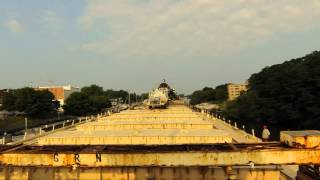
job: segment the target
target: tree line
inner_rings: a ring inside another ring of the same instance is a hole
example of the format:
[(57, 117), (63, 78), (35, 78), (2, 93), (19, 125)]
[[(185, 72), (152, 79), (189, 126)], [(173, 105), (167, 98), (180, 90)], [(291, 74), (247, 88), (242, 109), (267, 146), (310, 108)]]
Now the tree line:
[(283, 63), (264, 68), (261, 72), (252, 75), (249, 79), (249, 90), (234, 101), (230, 101), (223, 110), (223, 114), (228, 118), (238, 120), (244, 120), (248, 123), (254, 123), (274, 125), (280, 126), (283, 129), (316, 129), (320, 128), (320, 52), (316, 51), (303, 57), (290, 60)]
[(6, 93), (2, 93), (2, 108), (3, 110), (12, 111), (17, 111), (25, 113), (28, 116), (33, 116), (40, 117), (56, 111), (59, 106), (57, 101), (54, 100), (54, 97), (52, 93), (47, 90), (39, 91), (34, 90), (34, 89), (29, 87), (25, 87), (25, 88), (10, 90)]
[(201, 90), (194, 91), (190, 96), (189, 94), (190, 104), (192, 105), (201, 104), (199, 103), (207, 102), (220, 103), (226, 100), (227, 100), (228, 96), (227, 89), (227, 84), (223, 84), (225, 85), (220, 85), (214, 88), (214, 89), (210, 87), (205, 87)]
[[(47, 90), (36, 90), (29, 87), (14, 89), (7, 92), (1, 94), (2, 104), (1, 110), (24, 112), (27, 116), (38, 117), (42, 117), (52, 113), (52, 114), (57, 113), (60, 106), (59, 102), (55, 100), (54, 95)], [(92, 86), (83, 87), (79, 92), (75, 92), (70, 95), (65, 101), (65, 105), (63, 106), (64, 114), (80, 116), (85, 115), (89, 115), (98, 113), (102, 111), (106, 108), (112, 107), (109, 99), (120, 98), (128, 103), (129, 95), (128, 91), (120, 90), (116, 91), (111, 89), (105, 90), (101, 87), (97, 85), (90, 85)], [(134, 93), (130, 93), (130, 98), (131, 102), (141, 101), (143, 99), (147, 98), (148, 95), (146, 93), (139, 95)]]

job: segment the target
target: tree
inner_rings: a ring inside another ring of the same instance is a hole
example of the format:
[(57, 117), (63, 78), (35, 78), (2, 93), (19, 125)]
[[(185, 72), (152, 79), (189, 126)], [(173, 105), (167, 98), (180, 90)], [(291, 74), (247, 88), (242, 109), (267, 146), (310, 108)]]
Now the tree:
[(27, 106), (24, 111), (27, 114), (31, 116), (35, 116), (44, 115), (51, 112), (56, 110), (54, 106), (54, 100), (53, 102), (54, 97), (52, 93), (47, 90), (42, 90), (40, 91), (35, 91), (35, 92), (32, 96), (32, 103)]
[(108, 99), (110, 99), (121, 98), (124, 102), (125, 100), (128, 96), (128, 92), (123, 90), (116, 91), (111, 89), (109, 89), (105, 91), (104, 94)]
[(2, 104), (2, 109), (9, 111), (13, 111), (17, 108), (15, 108), (16, 95), (15, 97), (14, 92), (13, 90), (9, 90), (9, 92), (3, 95), (2, 100), (3, 106)]
[(210, 87), (205, 87), (201, 90), (199, 90), (194, 92), (189, 96), (190, 100), (190, 104), (195, 105), (195, 104), (199, 104), (205, 102), (211, 102), (220, 103), (226, 100), (227, 98), (227, 84), (218, 86), (214, 89)]
[(228, 99), (228, 95), (227, 84), (223, 84), (225, 85), (220, 85), (215, 88), (215, 99), (218, 101), (224, 101)]
[(87, 95), (87, 96), (91, 96), (102, 95), (104, 94), (103, 88), (97, 85), (90, 85), (92, 86), (84, 87), (82, 88), (81, 91), (83, 93)]
[(107, 98), (106, 96), (91, 96), (90, 95), (89, 100), (91, 107), (91, 113), (96, 113), (101, 112), (104, 108), (108, 108), (111, 107), (111, 103), (110, 102)]
[(63, 108), (64, 108), (66, 114), (76, 115), (79, 116), (83, 115), (87, 115), (91, 113), (90, 108), (91, 110), (91, 104), (89, 101), (89, 96), (86, 94), (82, 92), (74, 92), (66, 99), (65, 104)]
[(25, 88), (11, 90), (3, 96), (3, 109), (10, 111), (16, 111), (25, 112), (27, 115), (32, 116), (41, 116), (52, 112), (56, 110), (56, 109), (53, 104), (54, 102), (54, 97), (52, 93), (47, 90), (36, 91), (32, 88), (27, 87)]
[(303, 57), (286, 61), (283, 63), (264, 68), (261, 72), (252, 75), (249, 80), (249, 91), (243, 94), (234, 102), (230, 102), (228, 107), (226, 105), (225, 115), (231, 118), (244, 119), (251, 123), (265, 123), (277, 125), (282, 127), (285, 129), (309, 129), (320, 128), (320, 60), (320, 52), (314, 52)]
[(109, 98), (104, 92), (102, 87), (96, 85), (92, 85), (87, 87), (83, 87), (80, 92), (76, 92), (71, 94), (66, 100), (65, 104), (63, 108), (64, 108), (66, 114), (74, 115), (78, 116), (94, 114), (101, 112), (103, 109), (111, 107), (111, 102), (110, 104)]

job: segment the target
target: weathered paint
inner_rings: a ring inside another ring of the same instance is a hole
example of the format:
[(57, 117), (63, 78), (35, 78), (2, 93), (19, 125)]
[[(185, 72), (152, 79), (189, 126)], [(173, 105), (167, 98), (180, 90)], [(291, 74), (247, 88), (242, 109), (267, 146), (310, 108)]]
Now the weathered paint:
[(134, 145), (138, 144), (145, 145), (178, 144), (202, 144), (225, 143), (231, 143), (232, 139), (227, 133), (221, 130), (211, 129), (200, 129), (202, 130), (194, 129), (183, 130), (175, 129), (146, 129), (134, 130), (128, 129), (130, 130), (122, 130), (94, 131), (71, 131), (59, 132), (48, 136), (42, 137), (38, 140), (38, 144), (43, 145), (95, 145), (99, 144), (104, 145)]
[(84, 153), (80, 152), (70, 153), (57, 152), (53, 153), (45, 153), (41, 152), (33, 153), (10, 153), (0, 154), (0, 163), (3, 165), (28, 166), (71, 166), (76, 164), (80, 166), (97, 167), (103, 166), (108, 167), (113, 167), (118, 166), (122, 167), (127, 166), (218, 166), (241, 165), (249, 165), (251, 162), (256, 165), (287, 164), (295, 164), (299, 165), (306, 164), (320, 164), (320, 150), (299, 150), (296, 149), (292, 150), (264, 150), (242, 151), (210, 152), (156, 152), (134, 153), (136, 152), (128, 153), (105, 153), (101, 152), (93, 153)]
[(10, 179), (11, 180), (34, 180), (55, 179), (64, 180), (68, 179), (87, 180), (91, 179), (116, 180), (144, 180), (148, 179), (165, 180), (213, 180), (211, 179), (220, 180), (225, 180), (232, 174), (233, 177), (244, 180), (280, 180), (280, 175), (279, 170), (271, 167), (262, 169), (261, 168), (251, 169), (240, 167), (233, 167), (231, 171), (227, 173), (224, 168), (214, 167), (129, 167), (109, 168), (99, 167), (95, 168), (85, 167), (74, 168), (70, 167), (21, 167), (9, 166), (0, 168), (0, 180)]
[(281, 131), (280, 136), (280, 141), (292, 147), (303, 148), (315, 148), (320, 149), (320, 131), (314, 130), (305, 130), (301, 131)]
[(156, 120), (150, 121), (123, 121), (119, 120), (117, 121), (101, 121), (88, 123), (81, 125), (77, 127), (77, 130), (86, 131), (96, 131), (117, 130), (138, 129), (212, 129), (214, 128), (213, 123), (206, 122), (202, 121), (198, 121), (192, 122), (186, 120), (180, 121), (154, 121)]

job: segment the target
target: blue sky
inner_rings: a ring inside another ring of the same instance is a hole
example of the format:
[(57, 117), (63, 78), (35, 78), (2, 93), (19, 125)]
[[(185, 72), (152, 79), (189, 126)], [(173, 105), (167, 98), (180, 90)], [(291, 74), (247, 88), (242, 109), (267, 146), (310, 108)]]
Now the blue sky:
[(145, 92), (156, 86), (164, 78), (180, 92), (188, 93), (206, 86), (214, 86), (229, 82), (242, 82), (249, 78), (252, 73), (258, 72), (264, 67), (304, 55), (320, 48), (320, 1), (316, 0), (303, 1), (299, 0), (280, 0), (275, 2), (254, 0), (237, 0), (231, 1), (209, 0), (162, 0), (158, 1), (144, 0), (94, 0), (90, 1), (74, 0), (63, 1), (35, 0), (23, 1), (11, 0), (0, 2), (0, 88), (14, 88), (26, 86), (53, 85), (60, 85), (71, 84), (79, 87), (91, 84), (98, 84), (105, 88), (122, 89), (138, 92)]

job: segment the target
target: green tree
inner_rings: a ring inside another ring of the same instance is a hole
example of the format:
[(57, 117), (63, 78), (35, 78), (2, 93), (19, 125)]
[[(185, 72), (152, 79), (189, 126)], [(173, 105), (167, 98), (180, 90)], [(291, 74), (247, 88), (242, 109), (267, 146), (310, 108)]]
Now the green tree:
[(81, 92), (87, 95), (88, 96), (99, 96), (104, 94), (103, 88), (97, 85), (90, 85), (92, 86), (84, 87), (81, 89)]
[(89, 98), (91, 113), (97, 113), (102, 111), (103, 109), (111, 107), (111, 103), (110, 102), (106, 96), (90, 96)]
[(105, 91), (104, 94), (108, 99), (121, 98), (122, 98), (123, 101), (125, 101), (128, 96), (128, 92), (123, 90), (116, 91), (116, 90), (109, 89)]
[(24, 111), (25, 111), (25, 113), (31, 116), (39, 116), (44, 115), (56, 110), (54, 104), (54, 97), (52, 93), (47, 90), (42, 90), (40, 91), (35, 91), (35, 92), (32, 96), (32, 103), (27, 106)]
[(96, 85), (92, 85), (87, 87), (83, 87), (80, 92), (76, 92), (71, 94), (66, 101), (64, 107), (65, 113), (78, 116), (94, 114), (101, 112), (103, 109), (111, 107), (111, 104), (102, 87)]
[(225, 85), (220, 85), (215, 88), (215, 99), (218, 101), (224, 101), (228, 99), (227, 84), (223, 84)]
[(189, 96), (190, 100), (190, 104), (195, 105), (195, 104), (199, 104), (205, 102), (216, 102), (220, 103), (226, 100), (227, 98), (227, 84), (218, 86), (214, 89), (210, 87), (204, 87), (202, 90), (198, 90), (194, 92)]
[(83, 115), (87, 115), (91, 114), (91, 104), (89, 100), (89, 96), (86, 94), (82, 92), (74, 92), (66, 99), (65, 104), (63, 108), (64, 108), (66, 114), (76, 115), (79, 116)]
[(46, 90), (40, 91), (36, 91), (32, 88), (27, 87), (25, 88), (11, 90), (6, 94), (4, 95), (3, 100), (3, 109), (10, 111), (16, 111), (25, 112), (27, 115), (32, 116), (40, 116), (56, 111), (56, 109), (53, 104), (54, 97), (52, 93)]
[(15, 94), (14, 96), (14, 92), (13, 90), (9, 90), (9, 92), (5, 94), (3, 94), (2, 101), (3, 105), (2, 106), (3, 109), (8, 111), (12, 111), (16, 110), (15, 104), (16, 98)]
[(283, 63), (264, 68), (261, 72), (252, 75), (249, 80), (249, 91), (240, 96), (235, 102), (230, 102), (229, 106), (226, 106), (225, 113), (228, 117), (240, 119), (245, 119), (251, 123), (265, 123), (278, 125), (286, 129), (309, 129), (320, 128), (320, 60), (320, 52), (314, 52), (312, 53), (300, 58), (290, 60)]

